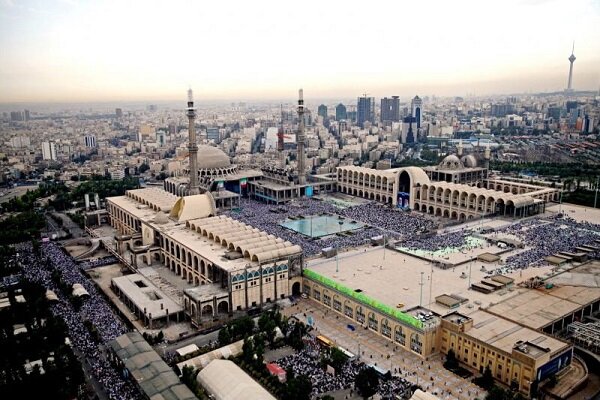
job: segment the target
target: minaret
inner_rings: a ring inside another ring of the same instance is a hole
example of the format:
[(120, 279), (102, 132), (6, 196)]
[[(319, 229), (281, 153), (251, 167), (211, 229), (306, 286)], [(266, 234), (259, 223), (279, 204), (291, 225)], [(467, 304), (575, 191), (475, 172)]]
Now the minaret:
[(485, 177), (486, 179), (489, 175), (489, 164), (491, 156), (490, 144), (488, 142), (484, 151), (484, 157), (485, 163), (484, 165), (486, 170), (485, 173)]
[(189, 195), (194, 195), (199, 194), (198, 181), (198, 172), (197, 161), (198, 149), (195, 128), (195, 123), (196, 111), (194, 107), (192, 88), (188, 89), (188, 95), (187, 110), (186, 114), (188, 118), (188, 124), (189, 142), (188, 146), (189, 154), (189, 166), (190, 170), (189, 179)]
[(282, 170), (286, 167), (285, 163), (286, 159), (284, 151), (284, 135), (283, 112), (283, 105), (281, 105), (280, 118), (280, 125), (277, 137), (278, 138), (277, 147), (279, 154), (279, 159), (280, 167)]
[(304, 131), (305, 129), (304, 112), (303, 90), (301, 88), (299, 91), (298, 109), (297, 109), (299, 120), (299, 128), (297, 138), (297, 153), (298, 175), (298, 183), (302, 185), (306, 184), (305, 163), (305, 136)]
[(462, 139), (459, 139), (459, 143), (457, 147), (457, 153), (458, 157), (461, 157), (463, 154), (463, 148)]
[(574, 41), (573, 44), (572, 53), (568, 59), (570, 63), (569, 73), (568, 82), (567, 92), (571, 92), (573, 91), (572, 86), (572, 82), (573, 66), (574, 62), (576, 59), (576, 57), (574, 55)]

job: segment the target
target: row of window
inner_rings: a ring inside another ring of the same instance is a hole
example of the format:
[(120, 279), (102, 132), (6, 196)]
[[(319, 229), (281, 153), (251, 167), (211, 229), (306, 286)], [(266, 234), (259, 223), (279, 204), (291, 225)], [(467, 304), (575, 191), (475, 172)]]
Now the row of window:
[[(368, 320), (361, 306), (357, 307), (355, 312), (351, 306), (346, 304), (343, 308), (343, 312), (346, 317), (353, 319), (362, 325), (367, 319), (367, 326), (372, 330), (380, 333), (391, 340), (392, 338), (392, 329), (387, 319), (382, 320), (381, 327), (374, 312), (369, 312)], [(321, 290), (315, 287), (312, 291), (312, 298), (320, 302), (322, 298), (322, 303), (331, 308), (332, 298), (328, 293), (321, 294)], [(422, 355), (422, 342), (419, 334), (414, 333), (411, 335), (410, 346), (411, 350)], [(406, 343), (406, 335), (401, 326), (396, 326), (394, 334), (394, 341), (404, 347)], [(333, 298), (333, 309), (341, 313), (342, 303), (338, 300)], [(309, 296), (311, 296), (311, 288), (305, 284), (302, 291)]]

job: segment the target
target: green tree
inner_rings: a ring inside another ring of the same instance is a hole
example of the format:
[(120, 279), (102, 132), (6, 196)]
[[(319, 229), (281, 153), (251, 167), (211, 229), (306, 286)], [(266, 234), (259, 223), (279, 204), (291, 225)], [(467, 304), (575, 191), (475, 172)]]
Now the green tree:
[(473, 382), (479, 386), (487, 390), (490, 390), (494, 384), (494, 379), (491, 371), (489, 367), (486, 367), (484, 371), (482, 376), (474, 379)]
[(283, 398), (291, 400), (309, 400), (312, 389), (312, 385), (311, 381), (309, 377), (305, 375), (298, 375), (287, 380), (285, 389), (284, 390), (285, 392)]
[(459, 364), (458, 365), (458, 361), (456, 358), (455, 353), (453, 349), (450, 349), (447, 354), (446, 359), (446, 360), (443, 365), (446, 369), (452, 370), (457, 368)]
[(220, 329), (218, 336), (219, 345), (222, 347), (227, 345), (231, 343), (232, 341), (231, 335), (230, 335), (228, 326), (226, 325)]
[(340, 350), (339, 349), (334, 347), (330, 351), (329, 355), (327, 359), (328, 364), (332, 366), (336, 371), (337, 374), (339, 372), (346, 363), (348, 359), (344, 353)]
[(365, 368), (356, 375), (355, 382), (355, 386), (360, 394), (364, 399), (369, 398), (374, 395), (377, 391), (379, 386), (379, 378), (375, 370), (371, 368)]
[(145, 172), (150, 169), (149, 165), (146, 163), (142, 163), (138, 168), (138, 172), (141, 174)]

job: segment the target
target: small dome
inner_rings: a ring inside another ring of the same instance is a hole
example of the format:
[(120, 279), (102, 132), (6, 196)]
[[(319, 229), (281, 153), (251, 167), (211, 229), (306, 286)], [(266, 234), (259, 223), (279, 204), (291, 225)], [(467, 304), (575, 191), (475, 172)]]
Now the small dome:
[(472, 155), (467, 155), (463, 157), (462, 156), (461, 161), (465, 167), (470, 168), (476, 168), (478, 164), (477, 159)]
[(231, 166), (230, 157), (221, 150), (216, 147), (207, 145), (199, 145), (197, 158), (198, 162), (198, 169), (210, 169), (227, 168)]
[(456, 155), (447, 155), (442, 161), (439, 165), (440, 170), (441, 169), (459, 169), (464, 168), (464, 165)]
[(155, 217), (154, 219), (154, 223), (161, 225), (167, 223), (168, 221), (168, 217), (165, 213), (161, 212), (158, 212)]

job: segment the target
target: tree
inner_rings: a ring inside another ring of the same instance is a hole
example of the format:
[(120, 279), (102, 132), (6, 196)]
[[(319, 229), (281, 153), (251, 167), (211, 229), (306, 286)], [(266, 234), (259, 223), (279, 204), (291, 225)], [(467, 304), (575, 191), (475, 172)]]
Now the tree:
[(487, 390), (490, 390), (494, 384), (494, 381), (492, 373), (489, 367), (489, 366), (485, 368), (485, 369), (482, 376), (474, 379), (473, 382), (479, 386)]
[(138, 172), (141, 174), (145, 172), (150, 169), (149, 165), (146, 163), (142, 163), (138, 168)]
[(305, 375), (300, 375), (287, 380), (285, 389), (285, 395), (283, 398), (291, 400), (309, 400), (312, 389), (312, 384), (310, 378)]
[(357, 375), (355, 379), (355, 386), (356, 388), (363, 398), (368, 398), (372, 396), (377, 392), (379, 385), (379, 378), (376, 372), (373, 368), (367, 367), (360, 371)]
[(231, 343), (232, 341), (231, 336), (229, 332), (229, 328), (225, 324), (220, 330), (218, 336), (219, 345), (222, 347), (227, 345)]
[(458, 366), (458, 361), (456, 358), (455, 353), (453, 349), (450, 349), (447, 354), (446, 359), (446, 360), (443, 365), (446, 369), (452, 370), (457, 368)]
[(347, 361), (348, 360), (346, 356), (342, 351), (337, 348), (332, 348), (328, 357), (327, 362), (336, 370), (336, 374), (340, 371)]

